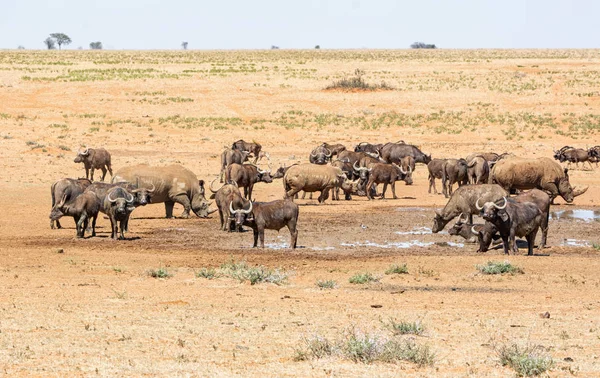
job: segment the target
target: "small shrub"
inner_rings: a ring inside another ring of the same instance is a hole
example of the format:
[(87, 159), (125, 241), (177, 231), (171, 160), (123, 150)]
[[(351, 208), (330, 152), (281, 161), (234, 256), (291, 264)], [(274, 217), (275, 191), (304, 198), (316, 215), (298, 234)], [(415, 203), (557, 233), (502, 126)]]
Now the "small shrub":
[(241, 282), (248, 281), (253, 285), (257, 283), (267, 282), (279, 285), (283, 284), (287, 279), (287, 274), (276, 269), (272, 270), (263, 266), (258, 266), (254, 267), (250, 266), (244, 261), (237, 262), (233, 261), (221, 265), (221, 272), (225, 275), (240, 280)]
[(397, 274), (408, 274), (408, 269), (406, 264), (400, 265), (399, 265), (393, 264), (395, 265), (391, 265), (385, 273), (386, 275)]
[(396, 335), (403, 335), (408, 334), (421, 335), (424, 331), (424, 327), (420, 321), (409, 322), (403, 321), (398, 322), (394, 319), (390, 319), (385, 325), (391, 331)]
[(355, 362), (370, 363), (378, 359), (382, 351), (383, 343), (379, 336), (375, 334), (371, 334), (359, 332), (354, 328), (352, 328), (346, 332), (344, 339), (341, 344), (341, 351), (344, 356), (345, 357)]
[(150, 277), (157, 278), (167, 278), (172, 277), (172, 274), (169, 273), (166, 268), (165, 268), (162, 267), (157, 270), (152, 269), (147, 271), (147, 273)]
[(384, 344), (383, 349), (381, 353), (380, 360), (385, 362), (408, 361), (416, 364), (420, 366), (433, 366), (435, 361), (435, 353), (431, 351), (430, 347), (427, 345), (422, 345), (417, 343), (411, 339), (399, 340), (393, 339)]
[(318, 280), (316, 283), (317, 287), (318, 287), (321, 289), (332, 289), (336, 288), (337, 284), (336, 281), (332, 280)]
[(349, 279), (349, 282), (353, 284), (364, 284), (370, 282), (375, 282), (379, 281), (379, 279), (368, 272), (363, 272), (365, 273), (358, 273), (353, 276)]
[(596, 250), (600, 251), (600, 243), (594, 243), (596, 242), (592, 243), (592, 247)]
[(515, 370), (518, 376), (536, 376), (542, 374), (554, 366), (554, 360), (549, 356), (544, 354), (542, 348), (539, 346), (529, 346), (521, 347), (513, 343), (514, 344), (501, 346), (497, 352), (502, 366), (507, 366)]
[(296, 348), (295, 352), (296, 354), (294, 358), (297, 361), (303, 361), (311, 359), (318, 359), (328, 357), (334, 353), (336, 348), (335, 344), (326, 338), (318, 335), (315, 335), (309, 338), (304, 338), (302, 341), (304, 345), (300, 348)]
[(365, 72), (360, 69), (356, 69), (353, 77), (345, 77), (339, 80), (335, 81), (329, 86), (324, 89), (331, 90), (331, 89), (354, 90), (369, 90), (371, 91), (380, 89), (383, 90), (390, 90), (395, 89), (384, 82), (378, 85), (376, 84), (370, 84), (366, 82), (363, 78)]
[(213, 268), (202, 268), (201, 270), (196, 273), (196, 277), (201, 278), (205, 278), (210, 280), (218, 277), (218, 275), (215, 269)]
[(483, 274), (503, 274), (508, 273), (512, 275), (517, 274), (522, 274), (525, 272), (520, 268), (511, 264), (507, 261), (503, 262), (496, 262), (488, 261), (486, 265), (477, 265), (476, 268)]
[(59, 144), (59, 149), (65, 151), (71, 151), (71, 150), (68, 146), (60, 145)]

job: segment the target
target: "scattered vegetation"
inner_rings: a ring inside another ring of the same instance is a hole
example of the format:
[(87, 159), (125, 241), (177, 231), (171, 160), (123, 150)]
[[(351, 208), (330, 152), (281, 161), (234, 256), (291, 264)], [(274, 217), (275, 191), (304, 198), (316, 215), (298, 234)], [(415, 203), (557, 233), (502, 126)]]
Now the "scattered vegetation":
[(169, 278), (173, 276), (171, 273), (169, 273), (167, 269), (163, 267), (158, 268), (160, 269), (154, 270), (156, 269), (151, 269), (147, 271), (147, 275), (154, 278)]
[(419, 366), (433, 366), (436, 357), (428, 345), (418, 344), (414, 339), (398, 338), (394, 337), (389, 338), (375, 332), (371, 333), (363, 332), (352, 326), (339, 335), (335, 340), (331, 340), (326, 337), (317, 334), (303, 339), (300, 347), (295, 348), (295, 360), (299, 361), (332, 357), (344, 358), (357, 363), (369, 364), (375, 362), (395, 363), (405, 361), (413, 363)]
[(220, 277), (219, 276), (217, 272), (214, 268), (203, 268), (196, 272), (196, 277), (201, 278), (205, 278), (210, 280), (216, 278)]
[(415, 42), (409, 46), (413, 49), (436, 49), (436, 45), (434, 44), (427, 44), (423, 42)]
[(336, 281), (332, 280), (319, 280), (316, 282), (316, 286), (321, 289), (333, 289), (337, 287), (337, 285)]
[(399, 322), (392, 318), (391, 318), (386, 322), (384, 323), (385, 327), (389, 329), (394, 335), (407, 335), (405, 334), (421, 335), (424, 331), (424, 327), (420, 321), (409, 322), (405, 321), (399, 321)]
[(222, 264), (218, 272), (224, 276), (225, 276), (237, 279), (241, 282), (248, 281), (253, 285), (259, 283), (273, 283), (277, 285), (280, 285), (286, 282), (288, 275), (284, 272), (277, 269), (273, 270), (261, 265), (257, 266), (250, 266), (246, 261), (236, 261), (232, 260), (223, 264)]
[(386, 275), (397, 274), (408, 274), (408, 269), (406, 264), (399, 265), (395, 264), (393, 265), (391, 265), (385, 272)]
[(520, 267), (512, 265), (509, 261), (499, 262), (488, 261), (486, 265), (477, 265), (476, 268), (483, 274), (505, 274), (507, 273), (512, 275), (517, 274), (523, 274), (524, 272)]
[(376, 282), (380, 280), (379, 278), (375, 276), (368, 272), (363, 272), (365, 273), (358, 273), (353, 276), (349, 279), (349, 282), (353, 284), (363, 284), (371, 282)]
[(518, 376), (537, 376), (544, 373), (553, 367), (554, 363), (553, 359), (545, 353), (541, 346), (529, 346), (521, 347), (514, 343), (513, 344), (501, 346), (497, 351), (500, 362), (502, 366), (507, 366), (515, 370)]
[(353, 77), (344, 77), (341, 79), (334, 81), (333, 84), (324, 89), (330, 90), (334, 89), (349, 90), (361, 90), (365, 91), (384, 90), (393, 90), (394, 88), (390, 86), (383, 81), (379, 84), (370, 84), (366, 82), (363, 78), (365, 72), (360, 69), (356, 69)]

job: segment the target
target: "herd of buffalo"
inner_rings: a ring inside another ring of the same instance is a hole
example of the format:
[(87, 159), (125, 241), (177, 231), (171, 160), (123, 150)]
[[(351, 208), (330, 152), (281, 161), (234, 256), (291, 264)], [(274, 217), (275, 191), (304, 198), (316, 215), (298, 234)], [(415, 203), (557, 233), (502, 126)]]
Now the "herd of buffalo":
[[(79, 151), (74, 161), (85, 165), (86, 178), (64, 178), (52, 184), (51, 228), (61, 228), (59, 218), (69, 215), (75, 219), (77, 237), (82, 237), (89, 228), (93, 237), (98, 213), (105, 213), (111, 221), (111, 238), (123, 240), (131, 213), (136, 207), (154, 203), (165, 203), (166, 218), (172, 218), (174, 203), (183, 205), (182, 217), (189, 218), (191, 209), (200, 218), (218, 211), (221, 231), (241, 230), (244, 225), (253, 229), (254, 245), (264, 247), (264, 233), (266, 229), (279, 230), (287, 225), (291, 235), (290, 248), (296, 248), (299, 207), (293, 201), (299, 194), (319, 192), (318, 202), (322, 203), (330, 197), (339, 201), (339, 191), (343, 191), (346, 200), (351, 200), (353, 195), (385, 198), (388, 184), (396, 200), (395, 181), (404, 181), (407, 186), (413, 184), (412, 176), (417, 162), (426, 165), (429, 173), (429, 193), (437, 193), (435, 179), (441, 180), (443, 193), (449, 200), (443, 209), (435, 211), (432, 233), (440, 232), (454, 217), (459, 219), (448, 232), (479, 243), (479, 252), (486, 252), (493, 240), (502, 239), (505, 253), (517, 252), (516, 237), (525, 237), (528, 243), (528, 254), (532, 255), (535, 238), (540, 228), (542, 233), (541, 248), (546, 245), (550, 205), (558, 195), (569, 203), (588, 189), (573, 188), (569, 181), (568, 169), (549, 158), (520, 158), (510, 154), (479, 152), (460, 159), (433, 159), (418, 148), (402, 141), (382, 144), (359, 143), (352, 152), (341, 144), (324, 143), (310, 151), (309, 162), (282, 166), (272, 173), (269, 153), (263, 152), (260, 144), (237, 140), (221, 154), (221, 175), (208, 185), (217, 209), (210, 209), (212, 203), (205, 198), (204, 180), (199, 180), (193, 172), (177, 164), (161, 167), (144, 164), (120, 168), (113, 176), (110, 153), (102, 148)], [(586, 150), (566, 146), (555, 152), (554, 157), (558, 162), (599, 164), (600, 145)], [(253, 186), (258, 182), (271, 183), (275, 179), (283, 179), (284, 199), (270, 202), (257, 202), (252, 199)], [(113, 183), (93, 182), (94, 170), (102, 170), (102, 182), (109, 171)], [(262, 159), (268, 160), (268, 169), (262, 169), (256, 164)], [(473, 215), (481, 215), (485, 223), (473, 224)], [(222, 184), (219, 188), (212, 188), (217, 180)], [(378, 184), (384, 185), (378, 194)], [(453, 191), (454, 183), (459, 187)]]

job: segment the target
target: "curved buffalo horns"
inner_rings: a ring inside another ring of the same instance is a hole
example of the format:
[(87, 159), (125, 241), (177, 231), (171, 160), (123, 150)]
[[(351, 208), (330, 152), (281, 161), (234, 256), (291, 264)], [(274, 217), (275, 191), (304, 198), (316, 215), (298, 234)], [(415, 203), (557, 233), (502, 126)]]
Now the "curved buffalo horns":
[(503, 197), (504, 203), (504, 205), (500, 206), (499, 206), (494, 203), (494, 205), (497, 209), (501, 210), (506, 208), (508, 202), (507, 201), (506, 197)]
[(216, 178), (210, 182), (209, 186), (209, 190), (213, 193), (217, 193), (217, 190), (215, 190), (212, 188), (213, 184), (218, 178), (218, 177)]
[(476, 203), (476, 205), (475, 205), (478, 210), (482, 210), (483, 208), (483, 206), (481, 206), (480, 207), (479, 202), (481, 198), (479, 198)]
[(89, 148), (86, 148), (85, 151), (84, 151), (80, 154), (84, 155), (88, 155), (89, 153)]
[(471, 228), (471, 232), (476, 235), (480, 234), (479, 233), (479, 232), (475, 230), (475, 226), (472, 226)]
[(248, 209), (246, 210), (238, 210), (244, 214), (250, 214), (248, 213), (252, 212), (253, 206), (253, 204), (250, 200), (250, 205)]
[(326, 153), (326, 157), (329, 157), (327, 158), (331, 157), (332, 153), (329, 149), (325, 148), (326, 151), (328, 151), (328, 153)]
[(237, 212), (237, 211), (233, 209), (232, 205), (232, 201), (231, 203), (230, 201), (229, 208), (231, 214), (236, 214)]
[(354, 170), (358, 171), (367, 170), (369, 170), (365, 167), (358, 167), (357, 165), (358, 161), (355, 161), (355, 162), (353, 166)]
[(402, 174), (406, 175), (407, 174), (409, 173), (405, 171), (404, 171), (401, 165), (400, 166), (395, 164), (396, 163), (391, 163), (400, 170)]
[(148, 189), (149, 194), (150, 193), (153, 193), (155, 190), (156, 189), (154, 184), (150, 184), (152, 185), (152, 189)]
[[(137, 193), (145, 189), (145, 188), (140, 188), (132, 190), (131, 189), (131, 193)], [(148, 191), (146, 192), (153, 193), (155, 190), (155, 186), (154, 184), (150, 184), (152, 185), (152, 189), (146, 189)]]
[(311, 151), (311, 157), (316, 157), (317, 155), (317, 154), (313, 152), (317, 149), (315, 149)]
[(132, 194), (125, 190), (126, 195), (131, 199), (127, 199), (126, 197), (126, 201), (129, 203), (132, 203), (134, 199), (134, 196)]
[(464, 214), (466, 213), (461, 213), (459, 217), (459, 220), (457, 221), (461, 222), (459, 221), (466, 222), (468, 218), (468, 216)]

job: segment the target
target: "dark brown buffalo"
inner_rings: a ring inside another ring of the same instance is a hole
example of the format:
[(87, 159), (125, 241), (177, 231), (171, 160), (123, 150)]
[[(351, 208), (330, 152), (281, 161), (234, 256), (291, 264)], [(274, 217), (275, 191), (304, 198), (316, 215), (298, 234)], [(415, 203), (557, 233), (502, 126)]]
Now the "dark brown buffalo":
[(117, 240), (124, 240), (124, 232), (130, 216), (131, 212), (135, 209), (134, 204), (134, 196), (126, 189), (119, 186), (115, 186), (107, 191), (107, 192), (101, 207), (101, 211), (109, 217), (111, 224), (111, 238)]
[(481, 206), (477, 200), (477, 207), (482, 213), (483, 218), (494, 225), (500, 234), (503, 244), (505, 254), (509, 254), (510, 249), (514, 253), (518, 253), (518, 249), (516, 243), (516, 237), (526, 237), (528, 244), (528, 255), (533, 255), (534, 242), (537, 233), (541, 225), (543, 216), (539, 208), (533, 202), (527, 202), (521, 203), (505, 197), (496, 201), (487, 201)]
[[(87, 187), (93, 183), (89, 179), (79, 178), (78, 179), (64, 178), (53, 183), (51, 187), (51, 199), (52, 205), (51, 212), (53, 212), (59, 201), (66, 195), (66, 202), (69, 202), (80, 194), (84, 192)], [(62, 227), (59, 221), (60, 213), (56, 213), (58, 217), (50, 220), (51, 229), (54, 229), (56, 223), (56, 228), (60, 229)]]
[(254, 185), (259, 182), (272, 183), (272, 178), (270, 175), (270, 170), (262, 170), (256, 166), (251, 164), (246, 164), (242, 165), (238, 164), (231, 164), (226, 171), (226, 182), (235, 182), (238, 186), (244, 188), (244, 197), (249, 200), (251, 200)]
[(232, 231), (234, 227), (233, 219), (230, 212), (230, 206), (233, 206), (237, 209), (243, 207), (244, 201), (236, 184), (225, 184), (215, 192), (212, 187), (212, 181), (209, 189), (215, 194), (215, 202), (219, 212), (220, 222), (220, 229), (228, 232)]
[(92, 182), (94, 179), (94, 170), (98, 169), (102, 170), (102, 176), (101, 181), (104, 181), (107, 171), (110, 172), (111, 178), (113, 175), (111, 164), (111, 156), (109, 152), (103, 148), (94, 149), (92, 148), (87, 148), (83, 151), (78, 151), (76, 158), (74, 160), (75, 163), (83, 163), (86, 173), (86, 178), (89, 178)]
[[(135, 208), (141, 206), (145, 206), (151, 203), (153, 193), (155, 189), (154, 185), (150, 183), (150, 188), (143, 187), (126, 182), (121, 182), (112, 184), (99, 182), (95, 182), (87, 187), (85, 191), (95, 193), (100, 203), (104, 205), (107, 194), (110, 190), (116, 187), (120, 187), (124, 189), (133, 196), (133, 201), (129, 206)], [(129, 215), (122, 224), (124, 232), (128, 232), (128, 227)], [(105, 210), (106, 206), (101, 206), (100, 211), (106, 214)]]
[(443, 163), (442, 170), (442, 178), (443, 192), (446, 198), (453, 194), (452, 187), (454, 183), (458, 183), (459, 187), (468, 184), (468, 167), (466, 159), (448, 159)]
[(76, 223), (76, 234), (78, 238), (83, 238), (85, 230), (88, 228), (88, 224), (90, 219), (92, 220), (92, 236), (96, 236), (95, 227), (96, 221), (101, 204), (99, 202), (95, 194), (91, 192), (84, 192), (67, 202), (67, 194), (64, 194), (59, 203), (55, 206), (51, 212), (50, 217), (51, 220), (56, 220), (63, 216), (72, 216)]
[(445, 162), (445, 159), (432, 159), (427, 165), (429, 174), (428, 178), (429, 182), (429, 186), (428, 193), (431, 193), (432, 186), (435, 194), (438, 194), (437, 190), (435, 186), (435, 179), (442, 179), (443, 175), (443, 166)]
[(221, 168), (219, 180), (222, 184), (226, 168), (230, 165), (235, 163), (238, 164), (242, 164), (247, 161), (250, 154), (250, 152), (246, 151), (239, 150), (233, 149), (227, 149), (222, 152), (221, 157)]
[(321, 144), (330, 151), (331, 151), (332, 157), (337, 155), (341, 152), (347, 149), (346, 148), (344, 145), (338, 143), (334, 144), (325, 143)]
[[(546, 247), (549, 222), (550, 196), (546, 193), (537, 189), (533, 189), (529, 191), (521, 193), (513, 198), (516, 202), (523, 203), (534, 203), (541, 212), (542, 216), (540, 227), (542, 231), (542, 237), (540, 245), (540, 249)], [(479, 231), (478, 237), (480, 246), (478, 252), (487, 252), (493, 236), (495, 241), (496, 228), (492, 226), (490, 227), (486, 227)], [(491, 224), (486, 221), (486, 226)]]
[(357, 152), (345, 150), (341, 151), (338, 155), (338, 159), (347, 161), (352, 165), (353, 165), (357, 162), (359, 162), (362, 158), (367, 156), (371, 157), (371, 156), (364, 152)]
[(442, 230), (446, 224), (459, 215), (464, 214), (469, 217), (469, 222), (472, 223), (472, 215), (479, 214), (479, 210), (476, 206), (477, 200), (480, 199), (483, 201), (494, 201), (506, 196), (508, 196), (508, 192), (498, 185), (492, 184), (482, 184), (478, 185), (468, 185), (460, 187), (454, 192), (443, 209), (435, 211), (434, 223), (431, 232), (436, 233)]
[(420, 149), (413, 145), (404, 144), (388, 143), (381, 148), (380, 153), (380, 157), (385, 161), (389, 163), (393, 163), (400, 164), (401, 159), (406, 156), (412, 156), (416, 163), (420, 163), (427, 164), (431, 161), (431, 155), (427, 155), (423, 153)]
[(596, 146), (589, 149), (588, 150), (588, 154), (590, 163), (596, 163), (596, 167), (600, 166), (599, 165), (600, 159), (600, 146)]
[[(336, 159), (336, 160), (332, 161), (331, 166), (336, 167), (342, 170), (342, 171), (346, 176), (348, 180), (352, 180), (354, 176), (354, 170), (352, 166), (348, 161)], [(332, 200), (339, 200), (339, 195), (340, 187), (335, 187), (337, 188), (332, 189)], [(351, 200), (352, 198), (350, 193), (345, 193), (345, 200)]]
[(328, 149), (323, 145), (320, 145), (311, 151), (309, 158), (309, 162), (313, 164), (323, 165), (328, 163), (331, 159), (332, 155), (332, 151)]
[(246, 142), (243, 140), (238, 140), (232, 144), (232, 149), (234, 149), (242, 151), (246, 151), (254, 155), (254, 164), (256, 164), (260, 156), (260, 154), (262, 147), (261, 145), (255, 142)]
[(474, 156), (468, 163), (468, 181), (472, 184), (480, 184), (487, 183), (489, 177), (489, 173), (490, 169), (487, 161), (484, 157), (480, 156)]
[(390, 184), (393, 196), (393, 199), (397, 199), (395, 191), (395, 182), (399, 180), (404, 180), (408, 185), (412, 184), (412, 179), (408, 176), (408, 172), (402, 170), (402, 168), (394, 163), (390, 164), (384, 163), (376, 163), (369, 166), (369, 177), (366, 186), (367, 199), (372, 200), (371, 191), (372, 186), (383, 183), (383, 188), (381, 198), (384, 199), (388, 184)]
[(299, 212), (299, 207), (292, 200), (283, 200), (277, 200), (270, 202), (254, 202), (247, 201), (247, 205), (241, 208), (236, 208), (230, 205), (230, 212), (235, 221), (237, 227), (244, 225), (251, 227), (253, 231), (254, 239), (253, 247), (257, 248), (258, 240), (260, 237), (260, 247), (264, 249), (264, 232), (266, 229), (278, 231), (286, 225), (291, 234), (290, 248), (295, 249), (297, 244), (298, 231), (297, 230), (297, 224)]

